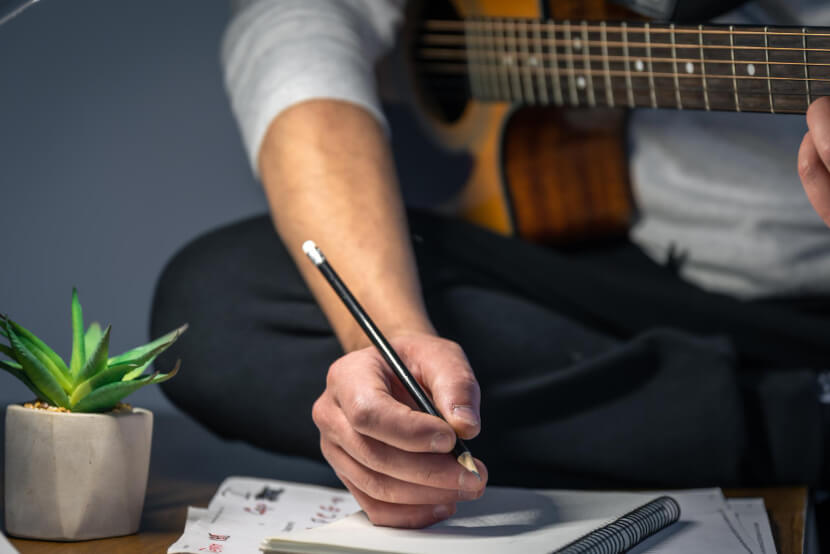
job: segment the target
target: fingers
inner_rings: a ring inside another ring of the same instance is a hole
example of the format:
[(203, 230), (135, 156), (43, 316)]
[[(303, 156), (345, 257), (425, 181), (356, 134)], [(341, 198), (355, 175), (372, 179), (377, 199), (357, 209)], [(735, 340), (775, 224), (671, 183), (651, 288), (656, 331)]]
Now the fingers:
[[(459, 464), (454, 457), (446, 454), (416, 453), (404, 451), (363, 435), (355, 431), (341, 411), (332, 404), (326, 410), (324, 406), (332, 401), (325, 394), (316, 410), (315, 422), (321, 430), (322, 435), (342, 449), (355, 462), (373, 472), (401, 481), (428, 488), (450, 490), (456, 493), (463, 491), (469, 494), (458, 494), (454, 501), (461, 499), (466, 500), (478, 498), (486, 485), (488, 475), (484, 463), (478, 462), (481, 481)], [(346, 472), (353, 482), (364, 482), (354, 473)], [(365, 480), (375, 480), (379, 478), (374, 475), (366, 475)], [(387, 490), (396, 486), (392, 483), (385, 487)], [(388, 497), (381, 499), (392, 502), (396, 501)], [(362, 489), (371, 495), (372, 491)]]
[(341, 359), (332, 366), (328, 375), (327, 391), (331, 391), (333, 398), (353, 429), (359, 433), (402, 450), (413, 452), (449, 452), (454, 445), (455, 437), (452, 428), (441, 419), (413, 409), (395, 399), (389, 392), (388, 375), (375, 357), (352, 355)]
[(357, 500), (366, 513), (370, 521), (376, 525), (404, 528), (421, 528), (441, 521), (454, 514), (456, 510), (455, 504), (423, 505), (424, 504), (407, 505), (392, 504), (380, 501), (370, 497), (357, 488), (350, 480), (342, 475), (337, 475)]
[(422, 380), (431, 392), (433, 401), (437, 409), (447, 420), (459, 436), (464, 439), (471, 439), (478, 435), (481, 429), (480, 408), (480, 388), (467, 359), (463, 351), (457, 344), (450, 341), (442, 340), (434, 342), (433, 348), (438, 351), (431, 356), (421, 356), (417, 367)]
[(330, 441), (323, 439), (321, 443), (321, 451), (326, 459), (338, 473), (345, 477), (367, 496), (379, 501), (392, 504), (428, 504), (432, 505), (453, 503), (463, 500), (472, 500), (480, 496), (480, 491), (461, 491), (454, 489), (435, 488), (402, 481), (367, 468), (356, 461), (337, 445)]
[(830, 169), (830, 159), (825, 161), (820, 153), (824, 152), (825, 157), (830, 158), (830, 136), (824, 146), (818, 146), (812, 130), (806, 134), (799, 150), (798, 163), (798, 171), (806, 193), (814, 208), (826, 224), (830, 227)]

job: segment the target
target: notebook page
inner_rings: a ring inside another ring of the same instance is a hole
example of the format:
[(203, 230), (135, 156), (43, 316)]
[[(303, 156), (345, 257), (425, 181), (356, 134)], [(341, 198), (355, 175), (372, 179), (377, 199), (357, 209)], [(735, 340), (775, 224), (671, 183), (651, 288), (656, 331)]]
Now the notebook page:
[(776, 548), (763, 498), (742, 498), (740, 499), (729, 499), (727, 502), (729, 506), (736, 514), (742, 525), (758, 544), (760, 549), (761, 554), (776, 554)]
[(659, 494), (550, 491), (490, 487), (479, 501), (459, 503), (458, 512), (451, 518), (426, 529), (416, 530), (393, 529), (373, 526), (362, 512), (328, 525), (266, 540), (264, 547), (285, 552), (347, 552), (359, 549), (377, 552), (456, 554), (494, 554), (509, 551), (528, 553), (545, 553), (568, 544), (614, 519), (656, 498)]

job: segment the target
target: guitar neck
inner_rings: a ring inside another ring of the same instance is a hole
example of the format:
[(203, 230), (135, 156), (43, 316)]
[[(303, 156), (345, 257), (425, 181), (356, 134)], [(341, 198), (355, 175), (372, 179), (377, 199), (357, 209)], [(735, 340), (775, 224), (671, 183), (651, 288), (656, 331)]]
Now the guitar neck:
[(733, 26), (692, 26), (638, 22), (572, 22), (489, 18), (481, 19), (425, 21), (417, 46), (417, 58), (423, 73), (436, 78), (461, 77), (468, 93), (478, 100), (526, 104), (583, 107), (640, 107), (780, 113), (804, 113), (815, 98), (830, 95), (830, 29)]

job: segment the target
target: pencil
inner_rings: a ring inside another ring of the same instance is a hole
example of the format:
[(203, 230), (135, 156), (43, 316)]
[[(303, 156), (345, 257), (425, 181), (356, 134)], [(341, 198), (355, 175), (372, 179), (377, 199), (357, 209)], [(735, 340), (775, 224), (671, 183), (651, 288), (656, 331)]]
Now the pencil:
[[(302, 247), (304, 252), (320, 271), (360, 326), (388, 364), (422, 411), (445, 420), (443, 416), (438, 412), (424, 391), (406, 367), (395, 351), (328, 262), (323, 254), (313, 241), (307, 240)], [(471, 453), (463, 441), (458, 436), (452, 452), (458, 463), (481, 479)]]

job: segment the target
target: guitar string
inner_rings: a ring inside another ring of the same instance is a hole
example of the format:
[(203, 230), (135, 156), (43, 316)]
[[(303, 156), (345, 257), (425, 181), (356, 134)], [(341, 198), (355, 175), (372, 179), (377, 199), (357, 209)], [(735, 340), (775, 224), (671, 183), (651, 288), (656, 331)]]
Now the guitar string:
[[(597, 55), (591, 55), (587, 57), (592, 61), (602, 61), (606, 58), (610, 61), (616, 61), (627, 62), (639, 60), (650, 60), (656, 63), (691, 62), (696, 64), (700, 62), (699, 58), (675, 58), (631, 56)], [(419, 55), (418, 60), (428, 60), (432, 57), (437, 60), (450, 58), (465, 59), (468, 51), (479, 52), (475, 49), (456, 49), (422, 48), (418, 52), (426, 55)], [(739, 64), (768, 65), (792, 65), (800, 67), (807, 66), (830, 67), (830, 63), (810, 62), (783, 62), (760, 60), (735, 60)], [(530, 60), (534, 58), (554, 58), (552, 54), (538, 52), (534, 53), (522, 54), (520, 58)], [(732, 60), (707, 59), (706, 64), (733, 64)], [(574, 56), (582, 59), (586, 56)], [(568, 56), (561, 53), (557, 56)], [(653, 44), (653, 48), (660, 47)]]
[[(780, 81), (803, 82), (807, 81), (814, 82), (830, 83), (830, 78), (804, 77), (773, 77), (742, 75), (734, 77), (730, 74), (707, 74), (707, 80), (717, 79), (753, 81)], [(440, 72), (451, 72), (467, 73), (467, 65), (473, 67), (480, 66), (489, 70), (500, 71), (507, 69), (503, 64), (496, 65), (483, 63), (479, 64), (446, 64), (431, 63), (427, 66)], [(565, 70), (569, 76), (587, 75), (590, 71), (592, 75), (605, 75), (605, 70), (586, 68), (572, 70), (566, 66), (558, 66), (558, 70)], [(701, 79), (699, 74), (663, 72), (653, 73), (654, 77), (671, 79), (675, 77), (682, 78)], [(611, 70), (611, 75), (624, 77), (627, 73), (623, 70)], [(547, 73), (553, 69), (537, 67), (533, 71)], [(632, 78), (648, 78), (646, 74), (631, 74)]]
[[(689, 44), (677, 43), (675, 48), (682, 49), (688, 48), (698, 50), (702, 49), (731, 50), (755, 50), (801, 52), (815, 52), (830, 53), (830, 48), (779, 47), (774, 47), (743, 45), (737, 45)], [(421, 40), (428, 43), (432, 42), (438, 44), (465, 44), (465, 33), (457, 34), (445, 34), (425, 33), (420, 36)], [(563, 46), (573, 45), (573, 41), (566, 41), (555, 38), (542, 39), (542, 43), (546, 45)], [(624, 42), (590, 40), (586, 46), (600, 46), (605, 43), (607, 46), (624, 47)], [(644, 42), (634, 42), (628, 41), (628, 46), (645, 48), (649, 45)], [(652, 43), (651, 47), (670, 49), (671, 43)], [(485, 38), (492, 43), (500, 43), (506, 40), (500, 37), (494, 36)], [(763, 33), (758, 35), (763, 38)], [(629, 30), (628, 35), (633, 33)], [(582, 46), (583, 41), (579, 40)]]
[[(483, 21), (472, 19), (458, 21), (454, 20), (426, 20), (423, 25), (427, 28), (433, 28), (437, 30), (464, 30), (468, 27), (483, 24)], [(830, 33), (801, 30), (797, 31), (769, 31), (768, 36), (819, 37), (830, 37)], [(704, 34), (763, 35), (763, 31), (755, 31), (739, 29), (731, 31), (726, 29), (703, 29)], [(636, 30), (645, 28), (636, 26), (637, 22), (629, 22), (626, 27), (606, 25), (606, 31), (633, 32), (642, 32)], [(675, 27), (674, 33), (698, 35), (699, 31), (696, 27), (692, 28)], [(576, 23), (590, 31), (602, 32), (602, 25), (594, 25), (589, 22), (585, 25), (581, 22)], [(541, 28), (546, 28), (554, 24), (532, 18), (518, 18), (514, 20), (522, 20), (538, 22)], [(660, 28), (651, 26), (649, 32), (672, 33), (671, 27)], [(510, 18), (489, 18), (488, 21), (502, 22), (510, 20)]]

